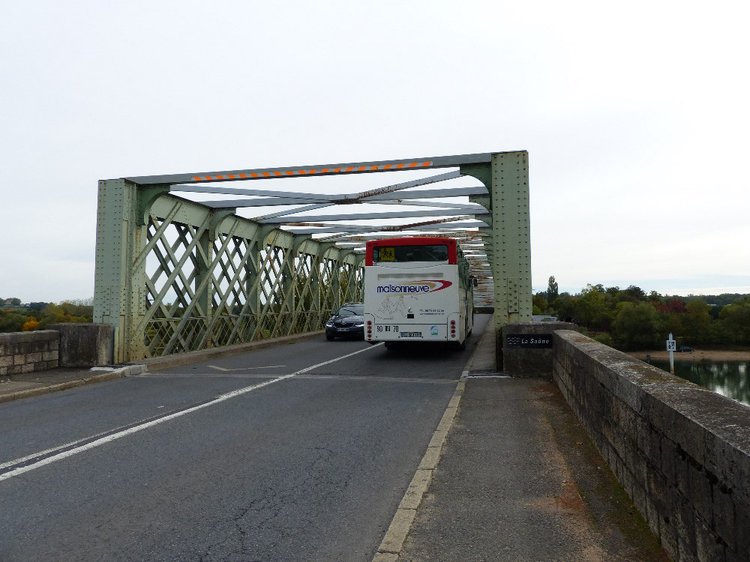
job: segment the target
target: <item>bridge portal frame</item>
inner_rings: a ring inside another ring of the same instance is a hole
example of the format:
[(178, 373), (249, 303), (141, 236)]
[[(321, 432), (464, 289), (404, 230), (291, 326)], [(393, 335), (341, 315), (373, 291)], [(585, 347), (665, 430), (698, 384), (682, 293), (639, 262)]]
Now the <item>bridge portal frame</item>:
[[(313, 194), (244, 190), (244, 195), (280, 197), (278, 204), (306, 204), (305, 211), (334, 204), (378, 202), (389, 199), (392, 205), (420, 194), (404, 192), (391, 198), (391, 192), (460, 176), (473, 176), (486, 187), (486, 193), (472, 188), (451, 190), (453, 195), (470, 195), (471, 206), (435, 205), (444, 209), (412, 212), (413, 217), (452, 215), (456, 218), (416, 223), (418, 229), (446, 221), (447, 227), (458, 226), (479, 207), (488, 210), (479, 229), (494, 283), (495, 319), (497, 327), (531, 321), (531, 293), (528, 152), (520, 151), (416, 159), (123, 178), (99, 181), (94, 306), (94, 322), (112, 325), (115, 331), (115, 362), (122, 363), (154, 356), (229, 345), (320, 329), (330, 310), (344, 302), (362, 300), (362, 256), (339, 244), (344, 232), (366, 232), (365, 226), (329, 226), (330, 238), (314, 239), (310, 235), (326, 231), (281, 212), (250, 220), (234, 214), (241, 201), (194, 202), (171, 193), (177, 191), (223, 192), (213, 182), (385, 172), (435, 168), (459, 168), (457, 172), (350, 195), (320, 196)], [(406, 216), (401, 211), (371, 215), (377, 217)], [(296, 232), (281, 228), (289, 222), (299, 227)], [(440, 192), (420, 192), (440, 198)], [(346, 220), (352, 215), (327, 220)]]

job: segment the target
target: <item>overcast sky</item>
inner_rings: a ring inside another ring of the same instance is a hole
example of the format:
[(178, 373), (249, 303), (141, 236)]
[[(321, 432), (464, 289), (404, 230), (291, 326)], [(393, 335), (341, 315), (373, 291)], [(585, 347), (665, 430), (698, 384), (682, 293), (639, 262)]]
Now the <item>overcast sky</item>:
[(750, 292), (750, 182), (747, 171), (750, 125), (748, 2), (634, 1), (390, 1), (159, 1), (41, 0), (4, 3), (0, 28), (0, 149), (3, 175), (0, 208), (0, 297), (19, 297), (23, 302), (89, 298), (93, 296), (97, 180), (127, 176), (523, 150), (529, 150), (533, 289), (543, 291), (554, 274), (562, 291), (579, 292), (587, 283), (626, 287), (632, 284), (664, 294)]

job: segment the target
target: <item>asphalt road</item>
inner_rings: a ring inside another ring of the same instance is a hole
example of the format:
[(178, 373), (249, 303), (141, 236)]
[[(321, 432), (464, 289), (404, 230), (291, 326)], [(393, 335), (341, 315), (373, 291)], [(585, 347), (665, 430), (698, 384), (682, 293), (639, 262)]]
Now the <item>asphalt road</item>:
[(361, 342), (310, 340), (212, 360), (208, 362), (17, 401), (0, 404), (0, 560), (371, 560), (441, 417), (486, 319), (478, 317), (478, 327), (464, 352), (435, 347), (395, 353)]

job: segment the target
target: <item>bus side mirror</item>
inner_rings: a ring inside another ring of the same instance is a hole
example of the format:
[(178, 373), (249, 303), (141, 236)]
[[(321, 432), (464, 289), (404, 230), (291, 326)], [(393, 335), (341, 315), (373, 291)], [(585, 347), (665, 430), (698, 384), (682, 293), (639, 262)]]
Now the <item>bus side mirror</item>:
[(478, 287), (478, 280), (477, 278), (472, 276), (471, 278), (471, 282), (473, 287)]

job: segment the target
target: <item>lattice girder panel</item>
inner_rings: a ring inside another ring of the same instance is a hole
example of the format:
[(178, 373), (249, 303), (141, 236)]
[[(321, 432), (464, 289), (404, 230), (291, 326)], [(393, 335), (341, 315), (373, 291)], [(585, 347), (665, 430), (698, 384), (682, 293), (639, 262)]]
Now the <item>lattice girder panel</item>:
[(143, 257), (148, 272), (150, 262), (154, 263), (154, 272), (146, 277), (147, 306), (142, 321), (145, 346), (150, 356), (168, 354), (200, 348), (206, 337), (209, 304), (197, 296), (205, 292), (207, 279), (201, 274), (210, 258), (202, 241), (208, 234), (210, 223), (210, 215), (205, 216), (197, 225), (175, 221), (175, 213), (166, 213), (172, 217), (165, 229), (164, 219), (150, 213), (147, 229), (147, 246), (143, 249), (149, 253)]
[(341, 304), (339, 297), (337, 288), (334, 280), (338, 279), (335, 271), (336, 261), (325, 256), (319, 267), (319, 273), (321, 280), (321, 309), (331, 311)]
[[(110, 180), (100, 184), (100, 206), (108, 206), (122, 215), (120, 221), (133, 229), (128, 234), (132, 243), (123, 256), (122, 248), (114, 248), (124, 260), (121, 270), (130, 272), (130, 277), (122, 279), (120, 292), (127, 297), (130, 313), (122, 316), (123, 324), (128, 323), (127, 330), (121, 328), (116, 341), (116, 360), (124, 362), (143, 358), (236, 344), (260, 339), (321, 329), (328, 310), (321, 310), (321, 299), (316, 291), (324, 285), (318, 272), (323, 244), (269, 227), (224, 211), (218, 211), (172, 195), (155, 193), (146, 204), (137, 197), (137, 187), (123, 180)], [(115, 202), (108, 202), (106, 198), (115, 196), (114, 190), (122, 190)], [(338, 257), (339, 249), (328, 252)]]

